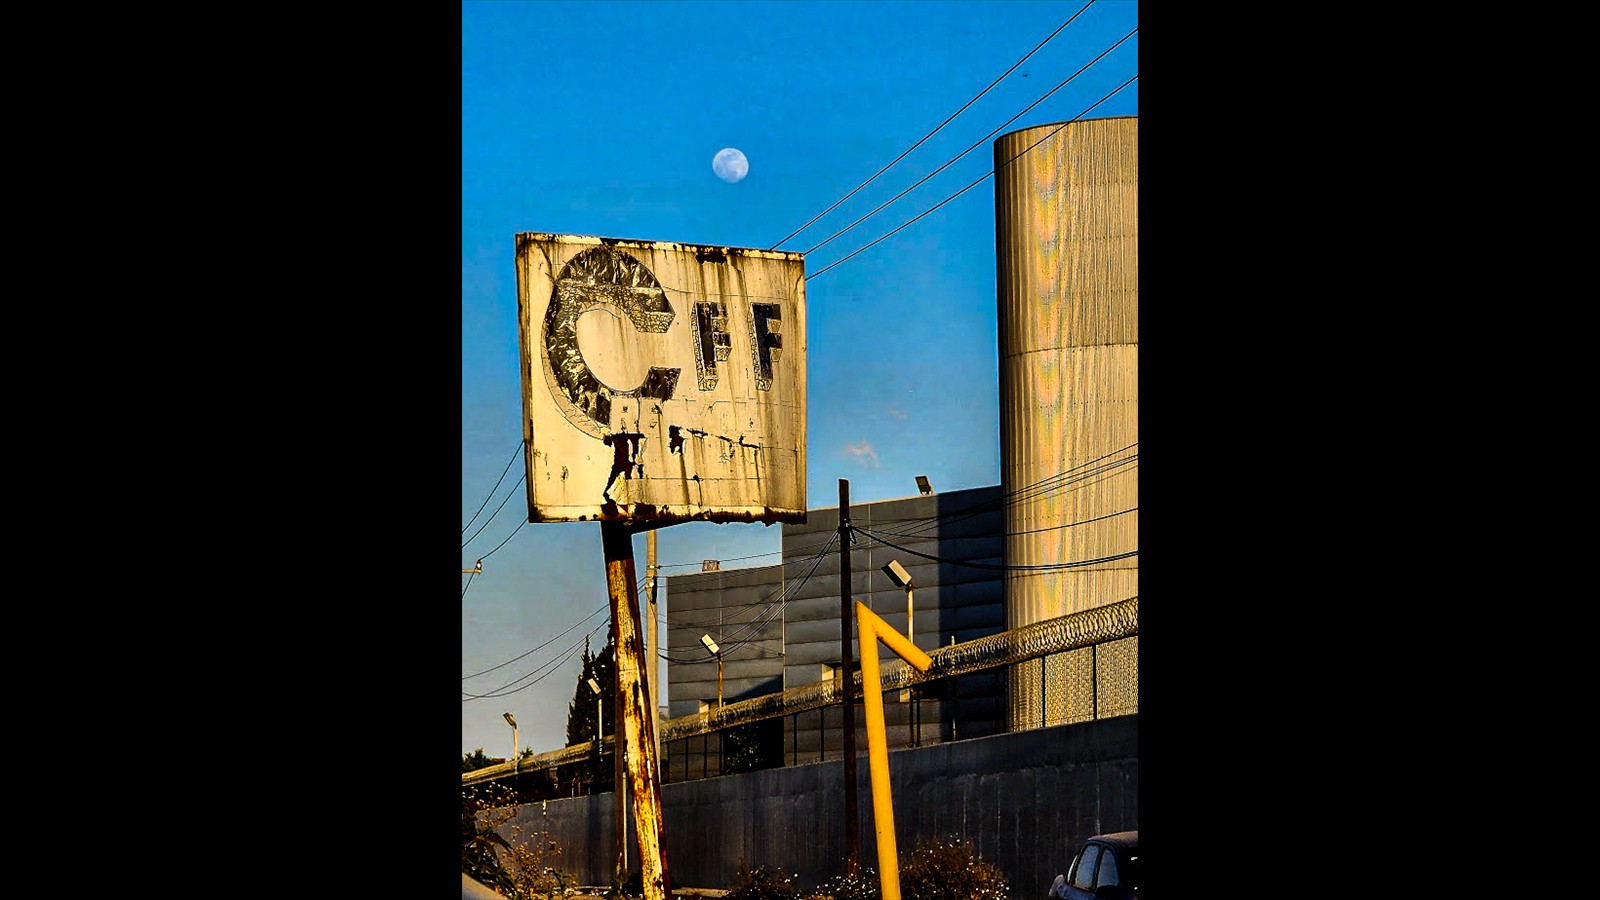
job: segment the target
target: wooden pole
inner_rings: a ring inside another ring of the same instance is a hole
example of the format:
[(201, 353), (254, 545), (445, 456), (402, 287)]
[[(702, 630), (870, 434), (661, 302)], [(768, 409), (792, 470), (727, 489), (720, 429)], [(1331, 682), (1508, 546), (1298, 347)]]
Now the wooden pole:
[[(632, 539), (633, 529), (624, 523), (602, 520), (601, 525), (611, 614), (611, 630), (616, 657), (617, 691), (614, 750), (619, 760), (616, 796), (632, 798), (634, 832), (639, 848), (644, 900), (668, 900), (669, 881), (664, 846), (662, 807), (659, 788), (654, 709), (648, 709), (647, 688), (641, 676), (644, 639), (638, 626), (639, 607)], [(617, 851), (620, 882), (625, 851), (625, 837)], [(615, 819), (621, 823), (626, 810)]]
[(855, 715), (852, 686), (853, 652), (852, 647), (854, 612), (851, 590), (851, 562), (849, 532), (849, 483), (847, 479), (839, 479), (839, 518), (838, 535), (840, 547), (841, 591), (841, 673), (842, 695), (843, 776), (845, 784), (845, 843), (848, 871), (852, 875), (859, 871), (859, 817), (857, 788)]

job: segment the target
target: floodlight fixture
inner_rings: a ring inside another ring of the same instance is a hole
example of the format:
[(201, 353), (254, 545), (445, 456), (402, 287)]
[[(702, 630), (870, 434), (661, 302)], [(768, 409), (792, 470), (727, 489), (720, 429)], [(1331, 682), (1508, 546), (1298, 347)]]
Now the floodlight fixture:
[(508, 711), (502, 714), (505, 721), (514, 728), (518, 727), (517, 723), (513, 717)]
[(723, 704), (723, 662), (719, 647), (709, 634), (703, 634), (700, 641), (716, 659), (717, 665), (717, 707), (719, 711)]
[(888, 564), (882, 567), (882, 571), (898, 586), (903, 588), (908, 587), (912, 584), (912, 577), (897, 560), (891, 560)]
[(585, 680), (588, 686), (596, 696), (596, 730), (595, 735), (596, 756), (600, 756), (600, 744), (603, 733), (603, 699), (601, 695), (601, 687), (592, 676)]
[(933, 491), (931, 485), (926, 476), (918, 475), (914, 478), (922, 495), (930, 495)]
[(913, 635), (914, 589), (912, 578), (902, 565), (896, 560), (892, 560), (881, 569), (896, 585), (905, 589), (907, 600), (907, 617), (906, 634), (907, 640), (911, 640)]

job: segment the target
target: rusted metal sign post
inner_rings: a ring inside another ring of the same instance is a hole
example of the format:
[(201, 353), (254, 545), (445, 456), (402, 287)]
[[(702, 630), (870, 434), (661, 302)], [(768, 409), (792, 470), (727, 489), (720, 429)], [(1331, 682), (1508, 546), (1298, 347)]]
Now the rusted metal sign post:
[[(632, 535), (677, 522), (805, 522), (805, 262), (799, 253), (542, 233), (516, 235), (516, 263), (529, 522), (600, 522), (617, 670), (617, 822), (626, 819), (624, 790), (631, 802), (645, 900), (668, 900), (668, 880), (660, 794), (655, 705), (647, 685), (654, 660), (643, 652)], [(617, 839), (618, 876), (623, 874), (627, 837)]]
[(873, 797), (874, 823), (877, 846), (882, 900), (902, 900), (898, 870), (898, 861), (888, 763), (886, 733), (877, 642), (881, 640), (894, 652), (920, 672), (926, 672), (932, 665), (932, 659), (858, 600), (855, 605), (858, 623), (866, 725), (868, 736), (870, 777)]

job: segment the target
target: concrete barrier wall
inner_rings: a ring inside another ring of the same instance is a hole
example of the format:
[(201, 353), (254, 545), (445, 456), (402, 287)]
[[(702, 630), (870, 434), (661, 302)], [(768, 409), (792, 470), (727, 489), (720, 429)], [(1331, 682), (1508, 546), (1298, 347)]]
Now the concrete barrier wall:
[[(1138, 828), (1138, 716), (1133, 715), (890, 752), (889, 756), (898, 849), (903, 860), (920, 840), (969, 841), (978, 855), (1004, 872), (1014, 897), (1043, 896), (1055, 875), (1063, 872), (1077, 844), (1090, 835)], [(776, 866), (793, 875), (805, 890), (843, 872), (845, 858), (843, 764), (836, 761), (662, 786), (669, 879), (675, 887), (731, 888), (741, 867)], [(503, 835), (548, 833), (562, 853), (554, 862), (585, 885), (611, 884), (613, 795), (608, 794), (525, 804)], [(869, 769), (864, 742), (857, 766), (861, 865), (877, 869)], [(637, 847), (628, 847), (628, 868), (638, 870)]]

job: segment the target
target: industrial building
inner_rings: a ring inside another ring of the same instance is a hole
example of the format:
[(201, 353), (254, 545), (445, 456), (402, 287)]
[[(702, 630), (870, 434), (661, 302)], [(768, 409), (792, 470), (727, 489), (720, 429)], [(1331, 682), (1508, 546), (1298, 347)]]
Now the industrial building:
[[(851, 594), (927, 651), (1138, 596), (1137, 117), (1116, 117), (1037, 126), (1002, 135), (994, 143), (1000, 408), (1001, 482), (998, 486), (851, 505), (851, 521), (904, 549), (865, 539), (851, 550)], [(783, 564), (667, 577), (669, 713), (672, 718), (834, 677), (840, 660), (840, 566), (837, 546), (820, 553), (838, 528), (838, 508), (809, 509), (805, 524), (783, 524)], [(964, 683), (884, 698), (890, 747), (1030, 729), (1103, 716), (1108, 708), (1137, 711), (1137, 636), (1103, 652), (1088, 647), (1039, 664), (964, 679)], [(840, 735), (840, 708), (785, 718), (782, 735), (785, 765), (827, 759), (827, 737)], [(915, 610), (908, 614), (906, 592), (882, 570), (892, 559), (912, 576)], [(1108, 699), (1100, 676), (1112, 668), (1129, 688)], [(777, 740), (774, 725), (759, 743)]]
[[(804, 525), (783, 524), (783, 564), (669, 576), (665, 580), (669, 715), (674, 718), (704, 712), (719, 703), (730, 703), (834, 678), (841, 660), (841, 556), (836, 539), (840, 513), (837, 506), (810, 510)], [(1001, 573), (1004, 506), (997, 486), (850, 505), (851, 525), (877, 533), (903, 550), (860, 535), (850, 554), (851, 599), (860, 601), (925, 652), (1004, 631)], [(899, 748), (1005, 732), (1005, 696), (999, 672), (957, 677), (884, 696), (888, 745)], [(804, 764), (839, 757), (842, 709), (834, 705), (775, 721), (758, 743), (782, 749), (782, 765)], [(893, 560), (909, 578), (909, 592), (883, 570)], [(712, 761), (694, 760), (716, 771), (718, 747), (706, 747)], [(859, 641), (852, 640), (852, 659), (859, 664)]]

